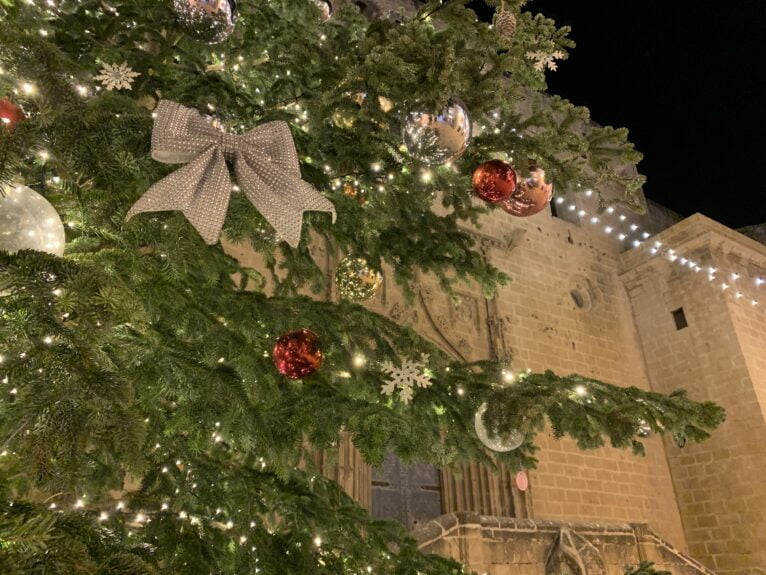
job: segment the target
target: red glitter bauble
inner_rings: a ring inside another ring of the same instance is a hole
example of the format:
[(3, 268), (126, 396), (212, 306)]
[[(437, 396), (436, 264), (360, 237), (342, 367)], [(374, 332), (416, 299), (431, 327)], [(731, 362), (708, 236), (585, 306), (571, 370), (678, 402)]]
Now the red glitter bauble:
[(507, 212), (518, 217), (527, 217), (537, 214), (545, 208), (552, 198), (553, 185), (546, 182), (544, 169), (535, 168), (530, 171), (529, 177), (521, 180), (513, 194), (500, 205)]
[(477, 195), (484, 200), (490, 203), (499, 203), (509, 198), (516, 188), (517, 182), (516, 172), (511, 166), (500, 160), (491, 160), (481, 164), (474, 172), (472, 178), (472, 184)]
[(319, 338), (315, 333), (307, 329), (303, 329), (287, 332), (278, 339), (273, 350), (273, 361), (279, 372), (286, 377), (293, 379), (302, 379), (311, 375), (319, 369), (324, 359), (323, 353), (319, 347)]
[(0, 124), (11, 130), (20, 122), (25, 118), (23, 110), (8, 99), (0, 99)]

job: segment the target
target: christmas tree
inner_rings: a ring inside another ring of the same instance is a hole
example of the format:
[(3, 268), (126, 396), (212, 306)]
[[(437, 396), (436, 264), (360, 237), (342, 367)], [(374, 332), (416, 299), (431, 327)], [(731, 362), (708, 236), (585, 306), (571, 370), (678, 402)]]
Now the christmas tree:
[[(412, 331), (364, 308), (357, 302), (374, 292), (383, 267), (409, 296), (416, 273), (431, 273), (449, 295), (459, 282), (473, 282), (489, 295), (509, 278), (486, 262), (461, 223), (477, 224), (490, 205), (473, 197), (472, 176), (479, 196), (514, 212), (544, 208), (527, 197), (536, 190), (584, 191), (617, 184), (625, 190), (621, 203), (635, 207), (641, 177), (625, 175), (620, 167), (640, 159), (623, 130), (590, 125), (587, 110), (546, 94), (545, 74), (572, 46), (566, 29), (510, 0), (497, 7), (496, 26), (480, 22), (465, 0), (426, 1), (417, 13), (371, 17), (349, 3), (335, 10), (312, 0), (185, 1), (105, 0), (3, 0), (0, 4), (0, 87), (4, 127), (0, 127), (0, 178), (4, 191), (0, 260), (0, 452), (0, 569), (4, 573), (461, 573), (460, 564), (421, 553), (400, 525), (374, 520), (335, 483), (316, 472), (310, 454), (331, 450), (347, 435), (367, 462), (377, 466), (390, 451), (402, 459), (448, 466), (474, 461), (517, 469), (534, 467), (535, 435), (544, 429), (574, 438), (583, 450), (609, 444), (641, 453), (647, 430), (699, 442), (724, 419), (718, 405), (694, 402), (681, 391), (668, 396), (571, 375), (523, 372), (503, 361), (457, 362)], [(328, 280), (311, 255), (315, 245), (350, 258), (338, 270), (339, 301), (328, 301)], [(243, 266), (222, 245), (244, 245), (263, 259), (262, 271)], [(45, 211), (49, 201), (66, 225), (66, 250), (56, 215)]]

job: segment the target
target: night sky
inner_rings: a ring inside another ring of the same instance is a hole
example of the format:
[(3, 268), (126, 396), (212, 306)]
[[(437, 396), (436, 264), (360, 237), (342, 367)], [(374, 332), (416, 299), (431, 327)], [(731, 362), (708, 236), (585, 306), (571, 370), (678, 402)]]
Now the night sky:
[(630, 130), (630, 138), (645, 156), (638, 169), (649, 178), (644, 189), (646, 196), (686, 216), (700, 212), (733, 228), (766, 222), (766, 198), (763, 180), (766, 148), (761, 139), (766, 129), (766, 27), (766, 2), (759, 0), (740, 0), (729, 2), (706, 0), (641, 1), (635, 0), (536, 0), (525, 7), (555, 19), (558, 25), (572, 26), (571, 36), (578, 45), (556, 72), (548, 73), (549, 91), (589, 108), (593, 119), (602, 125), (625, 126)]

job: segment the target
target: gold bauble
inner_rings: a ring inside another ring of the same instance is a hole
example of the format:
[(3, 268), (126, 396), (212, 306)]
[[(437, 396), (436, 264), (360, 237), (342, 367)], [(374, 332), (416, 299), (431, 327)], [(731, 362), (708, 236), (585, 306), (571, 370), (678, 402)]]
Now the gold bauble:
[(382, 281), (382, 277), (378, 272), (371, 268), (364, 259), (347, 256), (339, 264), (336, 270), (336, 284), (341, 297), (348, 300), (355, 301), (364, 301), (369, 299), (374, 296)]

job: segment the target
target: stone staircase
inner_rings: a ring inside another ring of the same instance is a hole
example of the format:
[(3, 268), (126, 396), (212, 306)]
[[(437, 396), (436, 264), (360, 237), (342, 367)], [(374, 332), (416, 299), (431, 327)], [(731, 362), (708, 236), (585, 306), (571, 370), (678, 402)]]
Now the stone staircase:
[(715, 573), (681, 552), (655, 534), (644, 524), (608, 524), (580, 523), (485, 516), (470, 512), (459, 512), (444, 515), (420, 526), (412, 534), (423, 551), (453, 558), (461, 562), (480, 575), (559, 575), (566, 572), (575, 575), (624, 575), (625, 565), (636, 565), (643, 561), (653, 561), (657, 569), (669, 571), (674, 575), (715, 575)]

